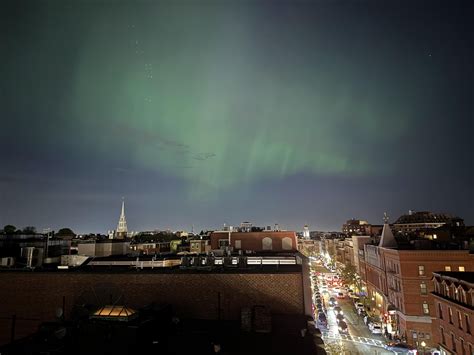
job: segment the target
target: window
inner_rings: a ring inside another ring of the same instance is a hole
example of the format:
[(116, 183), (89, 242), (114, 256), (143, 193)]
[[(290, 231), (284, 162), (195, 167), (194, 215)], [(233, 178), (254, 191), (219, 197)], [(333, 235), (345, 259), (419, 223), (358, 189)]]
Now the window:
[(465, 267), (463, 266), (459, 266), (458, 270), (461, 272), (465, 272)]
[(446, 344), (445, 333), (444, 334), (444, 330), (441, 326), (440, 330), (441, 332), (442, 343), (445, 344)]
[(456, 346), (455, 337), (453, 333), (451, 333), (451, 337), (452, 349), (455, 353), (456, 351)]
[(449, 271), (447, 272), (451, 271), (451, 267), (449, 266), (445, 266), (445, 271)]
[(438, 303), (438, 315), (440, 319), (443, 319), (443, 315), (441, 303)]
[(429, 314), (429, 306), (427, 302), (425, 301), (422, 306), (423, 308), (423, 313), (425, 314)]
[(282, 239), (282, 249), (285, 250), (291, 250), (292, 248), (292, 239), (288, 237), (286, 237)]
[(241, 240), (235, 240), (235, 248), (237, 249), (241, 249)]
[(471, 328), (470, 319), (468, 314), (465, 314), (465, 320), (466, 328), (466, 332), (469, 334), (471, 334)]
[(426, 295), (427, 293), (427, 286), (425, 282), (422, 282), (420, 285), (420, 292), (422, 295)]
[(227, 239), (220, 239), (219, 242), (219, 249), (225, 249), (225, 247), (229, 246), (229, 240)]
[(272, 239), (268, 237), (264, 237), (262, 241), (262, 249), (265, 250), (272, 250)]
[(458, 321), (458, 323), (459, 329), (463, 329), (462, 322), (462, 316), (461, 312), (457, 311)]
[(449, 321), (450, 324), (453, 324), (452, 315), (453, 315), (451, 307), (448, 307)]
[(425, 269), (424, 265), (420, 265), (419, 264), (418, 269), (419, 276), (424, 276), (425, 274)]
[(466, 355), (464, 344), (464, 339), (462, 338), (460, 338), (460, 342), (461, 352), (462, 355)]

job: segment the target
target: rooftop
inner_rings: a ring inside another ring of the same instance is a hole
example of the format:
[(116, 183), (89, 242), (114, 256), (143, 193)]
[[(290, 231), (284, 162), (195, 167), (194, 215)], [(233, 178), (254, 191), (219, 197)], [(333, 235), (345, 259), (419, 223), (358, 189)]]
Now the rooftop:
[(396, 220), (394, 224), (400, 224), (423, 223), (446, 223), (450, 222), (455, 219), (461, 220), (459, 219), (461, 218), (453, 216), (449, 214), (439, 213), (434, 213), (427, 211), (422, 211), (418, 212), (412, 212), (408, 214), (403, 215)]
[(463, 281), (469, 283), (474, 284), (474, 272), (464, 272), (454, 271), (450, 272), (446, 271), (438, 271), (440, 272), (435, 272), (433, 273), (440, 276), (443, 278), (449, 278), (457, 280), (462, 282)]

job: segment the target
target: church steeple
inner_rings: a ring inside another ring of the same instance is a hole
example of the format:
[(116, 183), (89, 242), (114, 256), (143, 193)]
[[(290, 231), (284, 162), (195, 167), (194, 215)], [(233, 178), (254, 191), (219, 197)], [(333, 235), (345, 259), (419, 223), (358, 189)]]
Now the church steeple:
[(127, 231), (128, 233), (126, 220), (125, 217), (125, 213), (124, 200), (122, 197), (122, 204), (121, 213), (118, 224), (116, 233), (116, 237), (119, 239), (123, 239), (127, 237)]
[(378, 246), (380, 247), (389, 248), (396, 248), (399, 246), (398, 245), (389, 225), (389, 219), (386, 213), (384, 213), (384, 224), (380, 241)]

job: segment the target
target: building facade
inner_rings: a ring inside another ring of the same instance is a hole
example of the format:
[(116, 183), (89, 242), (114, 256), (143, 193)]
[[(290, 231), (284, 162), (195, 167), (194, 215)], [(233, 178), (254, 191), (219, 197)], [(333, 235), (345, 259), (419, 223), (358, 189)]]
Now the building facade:
[(245, 251), (277, 251), (292, 252), (297, 251), (297, 240), (295, 232), (287, 231), (282, 231), (244, 232), (220, 231), (211, 233), (210, 237), (211, 245), (211, 249), (214, 250), (230, 248), (236, 251), (240, 250)]
[(395, 239), (386, 238), (385, 227), (379, 244), (365, 244), (364, 261), (365, 271), (361, 276), (365, 278), (370, 309), (374, 314), (379, 315), (388, 331), (404, 339), (411, 345), (419, 347), (422, 342), (431, 347), (435, 347), (438, 343), (437, 334), (434, 330), (432, 320), (435, 315), (435, 307), (432, 294), (433, 288), (431, 279), (434, 272), (446, 270), (467, 271), (474, 271), (474, 255), (469, 253), (469, 250), (450, 250), (414, 249), (410, 250), (398, 249), (394, 246), (383, 246), (389, 239), (391, 244)]
[(461, 355), (474, 354), (474, 338), (473, 334), (474, 310), (474, 272), (466, 272), (453, 271), (449, 272), (437, 272), (433, 273), (433, 281), (434, 289), (432, 293), (434, 299), (435, 317), (433, 330), (437, 333), (438, 345), (442, 355), (461, 354)]

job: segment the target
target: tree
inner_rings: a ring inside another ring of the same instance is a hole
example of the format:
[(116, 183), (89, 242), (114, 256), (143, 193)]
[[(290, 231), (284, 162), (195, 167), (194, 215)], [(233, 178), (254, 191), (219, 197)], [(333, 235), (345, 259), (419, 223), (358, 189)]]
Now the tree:
[(343, 279), (344, 283), (348, 285), (353, 285), (351, 284), (357, 285), (358, 281), (358, 275), (355, 266), (351, 265), (345, 265), (345, 267), (340, 270), (341, 278)]
[(338, 355), (345, 354), (347, 350), (344, 344), (340, 341), (334, 341), (332, 342), (326, 343), (324, 346), (327, 353), (327, 354), (332, 355)]
[(16, 227), (12, 225), (5, 225), (3, 229), (5, 234), (14, 234), (16, 230)]
[(56, 236), (60, 237), (63, 236), (75, 236), (76, 234), (69, 228), (61, 228), (56, 234)]
[(32, 226), (28, 226), (24, 228), (23, 229), (22, 233), (27, 235), (31, 235), (36, 234), (36, 227)]

